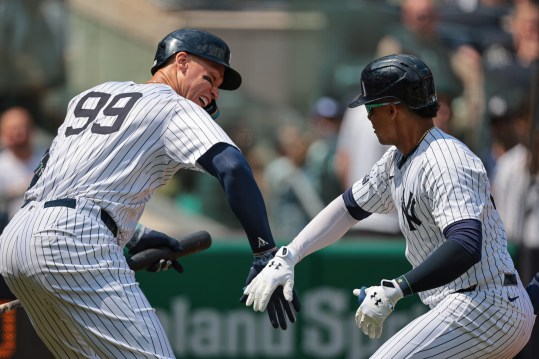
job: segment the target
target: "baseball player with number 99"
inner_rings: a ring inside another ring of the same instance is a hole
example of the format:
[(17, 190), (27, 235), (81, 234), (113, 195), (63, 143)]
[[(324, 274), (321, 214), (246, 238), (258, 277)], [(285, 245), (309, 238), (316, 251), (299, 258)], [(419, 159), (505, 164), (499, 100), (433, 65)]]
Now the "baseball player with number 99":
[[(109, 82), (98, 85), (74, 97), (69, 104), (66, 117), (42, 162), (25, 196), (26, 202), (7, 226), (0, 238), (0, 272), (27, 312), (38, 334), (53, 354), (59, 358), (174, 358), (174, 353), (155, 312), (139, 287), (123, 253), (125, 245), (133, 255), (164, 246), (181, 253), (181, 245), (164, 234), (137, 225), (145, 206), (157, 188), (167, 183), (176, 172), (182, 169), (201, 171), (216, 177), (224, 189), (230, 207), (245, 229), (254, 257), (246, 282), (250, 282), (277, 251), (269, 226), (264, 202), (249, 165), (237, 147), (214, 119), (219, 113), (216, 103), (220, 90), (236, 90), (243, 79), (230, 65), (230, 49), (222, 39), (210, 33), (195, 29), (181, 29), (168, 34), (158, 45), (149, 81), (142, 84), (131, 82)], [(289, 302), (278, 292), (269, 299), (268, 313), (273, 326), (286, 329), (287, 321), (295, 321), (294, 310), (299, 310), (299, 301)], [(167, 257), (157, 260), (149, 269), (155, 271), (172, 266), (181, 272), (182, 268)]]
[[(374, 60), (365, 67), (361, 76), (361, 94), (349, 107), (364, 105), (380, 143), (392, 145), (367, 175), (327, 206), (287, 246), (282, 247), (263, 270), (245, 289), (246, 305), (252, 305), (255, 312), (264, 310), (274, 289), (283, 285), (285, 298), (291, 301), (294, 284), (294, 266), (308, 255), (338, 240), (356, 223), (373, 213), (398, 213), (401, 231), (406, 239), (406, 257), (414, 269), (404, 274), (395, 273), (395, 278), (383, 279), (377, 284), (352, 290), (359, 300), (355, 320), (362, 332), (374, 340), (382, 335), (384, 322), (402, 298), (417, 293), (430, 310), (410, 323), (379, 347), (371, 358), (438, 358), (512, 358), (523, 348), (529, 339), (535, 319), (532, 304), (507, 250), (507, 241), (503, 225), (490, 192), (490, 186), (483, 164), (464, 144), (434, 126), (432, 121), (439, 109), (432, 72), (421, 59), (409, 55), (391, 55)], [(374, 268), (362, 268), (359, 262), (357, 271)]]

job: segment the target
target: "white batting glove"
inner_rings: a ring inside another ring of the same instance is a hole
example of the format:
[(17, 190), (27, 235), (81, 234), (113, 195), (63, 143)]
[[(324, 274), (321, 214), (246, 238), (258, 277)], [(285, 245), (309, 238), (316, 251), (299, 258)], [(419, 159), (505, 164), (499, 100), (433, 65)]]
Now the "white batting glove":
[(358, 297), (358, 301), (360, 305), (356, 312), (355, 319), (357, 325), (365, 335), (367, 335), (372, 339), (381, 337), (383, 323), (386, 318), (393, 311), (397, 301), (403, 298), (403, 293), (400, 287), (395, 280), (387, 280), (383, 279), (380, 286), (373, 286), (368, 288), (354, 289), (352, 293)]
[(280, 285), (284, 286), (283, 290), (284, 298), (289, 302), (293, 300), (294, 277), (294, 267), (298, 260), (297, 256), (292, 253), (287, 247), (281, 247), (272, 259), (267, 264), (264, 268), (251, 282), (244, 290), (244, 294), (248, 296), (246, 302), (246, 306), (253, 305), (253, 310), (261, 312), (265, 310), (272, 295), (275, 289)]

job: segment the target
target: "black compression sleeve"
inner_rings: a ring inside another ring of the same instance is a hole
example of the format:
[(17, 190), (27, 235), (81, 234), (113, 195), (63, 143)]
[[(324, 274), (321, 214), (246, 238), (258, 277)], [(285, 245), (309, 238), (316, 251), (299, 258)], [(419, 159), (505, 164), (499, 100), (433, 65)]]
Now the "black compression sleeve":
[(217, 178), (222, 186), (227, 196), (228, 203), (231, 209), (242, 225), (248, 238), (252, 250), (255, 255), (276, 248), (270, 228), (264, 201), (261, 193), (249, 165), (239, 150), (231, 145), (223, 143), (215, 144), (208, 152), (199, 158), (198, 163), (211, 174)]
[[(438, 248), (421, 264), (404, 275), (412, 292), (420, 292), (438, 287), (453, 281), (464, 273), (480, 260), (480, 252), (477, 254), (476, 250), (481, 248), (481, 223), (478, 221), (470, 220), (470, 222), (466, 222), (467, 226), (463, 227), (461, 222), (457, 227), (461, 229), (449, 231), (451, 234), (445, 242)], [(464, 232), (466, 237), (474, 237), (479, 244), (470, 245), (466, 245), (462, 238)]]

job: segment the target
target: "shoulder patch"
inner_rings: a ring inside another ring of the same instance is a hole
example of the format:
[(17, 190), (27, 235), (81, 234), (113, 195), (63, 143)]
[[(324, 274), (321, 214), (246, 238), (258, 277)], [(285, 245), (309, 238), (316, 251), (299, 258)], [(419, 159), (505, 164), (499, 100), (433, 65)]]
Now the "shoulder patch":
[(368, 173), (367, 175), (363, 177), (362, 181), (362, 185), (364, 185), (368, 182), (370, 177), (369, 177)]

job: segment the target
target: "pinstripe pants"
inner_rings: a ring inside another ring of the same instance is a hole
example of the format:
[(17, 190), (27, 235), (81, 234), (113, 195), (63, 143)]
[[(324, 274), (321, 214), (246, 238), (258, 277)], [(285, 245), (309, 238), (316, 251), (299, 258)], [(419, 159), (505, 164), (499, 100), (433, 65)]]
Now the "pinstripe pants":
[[(529, 298), (519, 279), (519, 285), (505, 286), (493, 291), (478, 291), (451, 294), (426, 313), (413, 321), (402, 329), (379, 348), (371, 358), (385, 358), (400, 359), (409, 358), (418, 359), (433, 358), (470, 359), (475, 358), (488, 359), (509, 359), (514, 357), (525, 345), (529, 340), (535, 319)], [(517, 298), (511, 301), (507, 298)]]
[(117, 245), (116, 240), (100, 218), (99, 207), (88, 201), (79, 200), (75, 209), (64, 207), (43, 208), (43, 203), (33, 202), (19, 211), (6, 228), (0, 238), (0, 271), (11, 290), (22, 303), (36, 331), (53, 355), (59, 358), (173, 358), (174, 354), (164, 331), (154, 311), (136, 282), (134, 274), (127, 265), (122, 249)]

